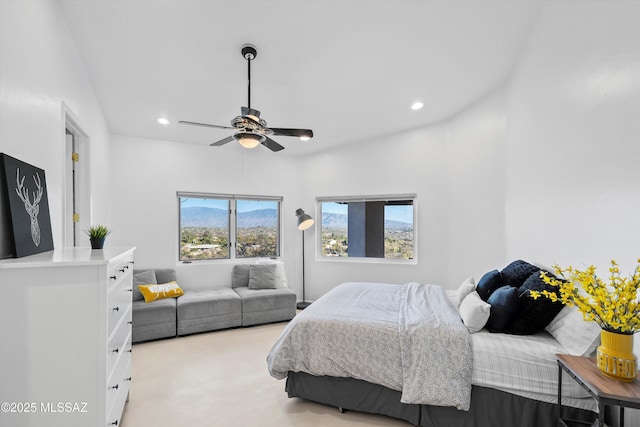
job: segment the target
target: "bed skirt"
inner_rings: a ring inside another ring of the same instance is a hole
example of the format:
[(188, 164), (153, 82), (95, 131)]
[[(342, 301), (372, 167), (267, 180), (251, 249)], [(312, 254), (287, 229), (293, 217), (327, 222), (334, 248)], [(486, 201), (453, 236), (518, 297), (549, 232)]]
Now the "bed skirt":
[[(553, 427), (557, 425), (557, 405), (515, 395), (495, 389), (477, 386), (472, 387), (471, 407), (469, 411), (460, 411), (455, 408), (413, 404), (404, 404), (400, 402), (401, 392), (358, 379), (314, 376), (303, 372), (289, 372), (285, 389), (290, 398), (297, 397), (343, 409), (389, 416), (407, 421), (415, 426), (426, 427), (476, 427), (499, 426), (522, 427)], [(563, 406), (563, 417), (579, 421), (592, 422), (596, 417), (595, 413), (583, 409)]]

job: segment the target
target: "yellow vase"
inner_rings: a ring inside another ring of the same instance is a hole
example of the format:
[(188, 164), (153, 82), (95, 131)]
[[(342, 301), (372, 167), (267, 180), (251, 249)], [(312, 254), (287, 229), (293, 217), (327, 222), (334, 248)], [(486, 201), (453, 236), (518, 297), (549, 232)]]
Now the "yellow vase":
[(597, 365), (604, 375), (622, 381), (631, 382), (637, 377), (637, 359), (633, 352), (633, 335), (620, 334), (602, 330), (601, 333), (601, 344), (597, 349)]

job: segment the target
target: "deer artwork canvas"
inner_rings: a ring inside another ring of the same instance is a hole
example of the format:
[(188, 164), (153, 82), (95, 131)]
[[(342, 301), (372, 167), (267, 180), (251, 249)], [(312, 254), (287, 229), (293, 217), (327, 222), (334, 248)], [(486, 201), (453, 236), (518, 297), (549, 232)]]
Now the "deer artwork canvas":
[(2, 173), (2, 187), (3, 194), (0, 200), (4, 206), (0, 210), (0, 214), (8, 217), (8, 221), (3, 220), (2, 224), (7, 224), (9, 228), (8, 233), (1, 233), (12, 235), (10, 249), (14, 257), (20, 257), (53, 250), (53, 242), (45, 176), (44, 170), (2, 153), (0, 153), (0, 169)]

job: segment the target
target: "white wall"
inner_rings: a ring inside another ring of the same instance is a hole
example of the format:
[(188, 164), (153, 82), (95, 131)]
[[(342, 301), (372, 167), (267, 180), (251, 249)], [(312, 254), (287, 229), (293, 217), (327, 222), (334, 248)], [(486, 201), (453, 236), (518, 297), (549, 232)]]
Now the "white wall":
[(611, 259), (616, 259), (630, 272), (640, 254), (640, 79), (640, 2), (586, 2), (548, 2), (540, 15), (539, 21), (519, 64), (510, 87), (508, 104), (507, 197), (507, 252), (510, 258), (521, 257), (552, 263), (583, 265), (593, 264), (606, 270)]
[[(631, 273), (640, 255), (640, 27), (640, 2), (547, 2), (515, 72), (508, 96), (507, 191), (507, 254), (509, 258), (535, 259), (548, 264), (583, 266), (595, 264), (604, 276), (608, 276), (609, 260), (617, 259), (625, 275)], [(627, 425), (640, 425), (640, 411), (628, 411)], [(640, 354), (640, 334), (636, 334), (635, 355)]]
[(65, 195), (64, 178), (64, 122), (62, 106), (63, 101), (74, 114), (90, 137), (91, 165), (90, 179), (92, 198), (93, 221), (109, 223), (111, 206), (109, 190), (111, 167), (109, 151), (109, 133), (83, 63), (78, 54), (57, 1), (40, 0), (36, 1), (0, 1), (0, 151), (45, 170), (54, 242), (55, 247), (63, 247), (63, 203)]
[(416, 193), (418, 208), (418, 265), (331, 261), (316, 257), (317, 225), (305, 232), (305, 292), (308, 300), (314, 300), (338, 284), (347, 281), (371, 281), (397, 283), (417, 281), (441, 284), (453, 288), (468, 276), (480, 277), (483, 273), (505, 263), (505, 174), (504, 157), (506, 126), (504, 108), (504, 90), (498, 90), (449, 121), (425, 128), (355, 144), (300, 159), (258, 150), (250, 151), (233, 144), (217, 148), (122, 136), (113, 136), (112, 155), (119, 163), (118, 173), (112, 176), (113, 232), (109, 239), (112, 245), (136, 245), (136, 268), (176, 266), (179, 277), (187, 287), (229, 286), (232, 264), (223, 262), (197, 262), (187, 265), (177, 263), (177, 220), (176, 191), (182, 191), (283, 196), (283, 256), (290, 287), (296, 290), (300, 299), (302, 274), (301, 233), (296, 229), (294, 211), (300, 206), (317, 219), (315, 197), (334, 196)]
[(317, 256), (315, 239), (319, 230), (318, 225), (308, 231), (306, 244), (307, 262), (306, 288), (308, 299), (314, 300), (343, 281), (367, 281), (397, 283), (416, 281), (440, 284), (453, 288), (469, 276), (478, 276), (504, 261), (504, 205), (505, 189), (504, 146), (506, 131), (504, 107), (504, 91), (499, 90), (450, 120), (434, 125), (399, 134), (385, 136), (311, 156), (303, 160), (303, 173), (310, 210), (316, 196), (341, 196), (417, 193), (418, 265), (376, 263), (323, 259)]
[(178, 279), (188, 288), (201, 288), (214, 285), (230, 287), (232, 263), (222, 261), (209, 262), (203, 261), (186, 264), (178, 263), (178, 212), (176, 195), (177, 191), (272, 196), (282, 196), (282, 255), (290, 287), (300, 290), (301, 266), (296, 248), (301, 247), (300, 236), (297, 232), (295, 211), (305, 201), (297, 196), (302, 185), (298, 181), (300, 168), (296, 159), (271, 152), (261, 146), (253, 150), (245, 150), (237, 144), (229, 144), (223, 147), (201, 146), (123, 136), (113, 136), (112, 155), (119, 163), (118, 172), (112, 175), (113, 232), (109, 239), (112, 245), (136, 245), (136, 268), (177, 268)]

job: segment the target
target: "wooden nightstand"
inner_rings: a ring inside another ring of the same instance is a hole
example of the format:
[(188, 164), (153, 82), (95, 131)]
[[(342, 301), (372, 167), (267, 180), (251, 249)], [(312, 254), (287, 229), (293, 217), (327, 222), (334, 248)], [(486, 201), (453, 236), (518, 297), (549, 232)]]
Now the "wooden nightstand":
[[(558, 401), (557, 405), (558, 425), (566, 427), (593, 426), (605, 427), (604, 421), (605, 405), (618, 406), (620, 413), (620, 426), (624, 427), (624, 407), (640, 409), (640, 382), (637, 378), (632, 382), (626, 383), (609, 378), (600, 372), (595, 363), (595, 358), (582, 357), (563, 354), (556, 354), (559, 368), (558, 375)], [(597, 402), (599, 411), (598, 418), (594, 424), (586, 423), (562, 418), (562, 405), (561, 401), (562, 385), (562, 369), (566, 372), (587, 391)]]

